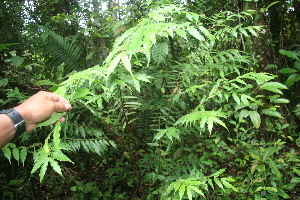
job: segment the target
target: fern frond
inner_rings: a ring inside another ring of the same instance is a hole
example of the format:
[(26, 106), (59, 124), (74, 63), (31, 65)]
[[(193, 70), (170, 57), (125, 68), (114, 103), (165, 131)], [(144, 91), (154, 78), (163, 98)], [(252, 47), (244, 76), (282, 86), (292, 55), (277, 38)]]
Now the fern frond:
[(185, 115), (176, 121), (175, 125), (181, 125), (190, 126), (196, 122), (197, 121), (199, 121), (201, 129), (202, 127), (203, 129), (206, 123), (207, 125), (207, 127), (210, 133), (211, 133), (213, 127), (213, 123), (216, 123), (222, 126), (227, 129), (227, 128), (224, 122), (219, 119), (222, 118), (226, 118), (227, 116), (225, 113), (217, 111), (195, 111), (186, 115)]
[(81, 150), (83, 150), (88, 153), (90, 152), (95, 153), (101, 156), (102, 154), (108, 150), (108, 146), (116, 147), (115, 143), (114, 142), (110, 140), (100, 139), (89, 139), (85, 140), (74, 140), (68, 141), (67, 146), (68, 144), (67, 148), (72, 151), (77, 152)]
[(70, 42), (65, 38), (52, 31), (46, 27), (39, 26), (40, 28), (44, 30), (47, 36), (45, 40), (45, 44), (43, 46), (43, 52), (48, 58), (48, 62), (47, 60), (48, 65), (52, 68), (55, 68), (64, 63), (64, 75), (65, 75), (78, 68), (79, 66), (79, 60), (81, 53), (81, 48), (77, 47), (74, 42)]

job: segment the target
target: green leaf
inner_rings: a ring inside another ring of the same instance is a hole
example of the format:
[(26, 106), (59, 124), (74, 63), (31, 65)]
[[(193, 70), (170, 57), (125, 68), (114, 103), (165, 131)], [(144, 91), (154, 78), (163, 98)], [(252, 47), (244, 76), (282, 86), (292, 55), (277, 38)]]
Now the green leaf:
[(90, 60), (93, 56), (95, 52), (96, 51), (94, 51), (90, 52), (86, 57), (86, 60)]
[(17, 68), (23, 64), (24, 60), (24, 58), (19, 56), (13, 56), (11, 59), (11, 61), (16, 68)]
[(212, 44), (213, 43), (215, 42), (215, 38), (214, 35), (211, 34), (205, 27), (201, 26), (198, 27), (203, 34), (204, 32), (204, 34), (207, 38), (211, 40)]
[(183, 183), (180, 187), (179, 192), (180, 199), (182, 199), (183, 196), (185, 192), (186, 187)]
[(258, 33), (257, 35), (256, 31), (253, 31), (255, 30), (251, 27), (249, 27), (247, 28), (250, 33), (256, 37), (258, 37)]
[(257, 111), (249, 111), (249, 115), (252, 122), (256, 129), (257, 127), (257, 130), (260, 126), (261, 122), (261, 120), (260, 116)]
[(289, 88), (290, 87), (300, 80), (300, 74), (293, 74), (291, 75), (290, 75), (286, 81), (285, 85), (286, 84)]
[(200, 41), (204, 41), (206, 39), (197, 31), (198, 30), (193, 27), (189, 27), (191, 26), (187, 27), (187, 31), (194, 37)]
[(0, 79), (0, 87), (4, 87), (7, 86), (8, 82), (8, 79), (6, 78), (4, 79)]
[(215, 117), (211, 116), (213, 117), (209, 117), (213, 119), (213, 121), (217, 123), (222, 126), (228, 130), (228, 129), (223, 121), (222, 122), (219, 118)]
[(227, 178), (221, 178), (221, 182), (224, 183), (222, 184), (228, 188), (230, 188), (237, 192), (238, 191), (237, 188), (234, 187), (231, 183), (227, 182)]
[(273, 174), (278, 178), (281, 178), (282, 176), (282, 174), (280, 172), (278, 167), (274, 161), (270, 159), (268, 162)]
[(19, 149), (15, 148), (13, 150), (13, 156), (17, 161), (19, 164)]
[(277, 194), (277, 189), (273, 187), (258, 187), (255, 191), (255, 192), (259, 192), (263, 190), (267, 191), (276, 192)]
[(189, 187), (187, 187), (187, 195), (189, 199), (190, 200), (192, 200), (192, 195), (191, 188)]
[(217, 177), (222, 174), (223, 174), (226, 169), (224, 168), (221, 169), (214, 173), (209, 176), (210, 177), (214, 177), (212, 176)]
[(214, 177), (214, 181), (218, 186), (219, 187), (223, 190), (224, 190), (223, 186), (219, 179), (215, 178)]
[(146, 82), (150, 83), (152, 82), (148, 79), (153, 79), (153, 77), (145, 74), (136, 74), (135, 77), (135, 79)]
[(58, 121), (62, 116), (63, 118), (64, 113), (54, 113), (50, 118), (45, 121), (42, 122), (37, 125), (36, 127), (40, 127), (47, 126), (51, 125)]
[(11, 46), (18, 44), (20, 43), (7, 43), (5, 44), (0, 44), (0, 52), (6, 48), (6, 47)]
[(300, 183), (300, 177), (294, 177), (291, 179), (291, 183)]
[(133, 78), (133, 73), (132, 72), (130, 60), (126, 54), (125, 53), (121, 53), (121, 60), (125, 68), (131, 75)]
[(49, 161), (47, 159), (43, 165), (42, 165), (39, 176), (40, 177), (40, 181), (41, 183), (43, 179), (47, 170), (48, 165)]
[(243, 94), (241, 96), (241, 101), (247, 106), (249, 106), (249, 102), (247, 98), (248, 98), (248, 96)]
[(110, 140), (109, 139), (109, 143), (112, 147), (117, 148), (117, 146), (114, 141)]
[(243, 28), (239, 28), (239, 30), (244, 36), (249, 37), (249, 35), (245, 29)]
[(38, 80), (40, 81), (36, 81), (34, 84), (38, 86), (52, 85), (56, 85), (56, 83), (51, 82), (53, 81), (45, 80)]
[(186, 39), (186, 34), (185, 30), (178, 28), (174, 30), (176, 31), (175, 32), (181, 37), (185, 39)]
[(55, 125), (53, 135), (53, 142), (54, 146), (53, 150), (56, 151), (60, 150), (59, 149), (60, 137), (60, 132), (61, 128), (60, 124), (61, 124), (59, 120)]
[(85, 151), (87, 152), (91, 151), (89, 149), (88, 143), (87, 145), (85, 141), (81, 141), (81, 144)]
[(167, 189), (165, 193), (167, 195), (173, 190), (175, 183), (176, 182), (174, 182), (170, 184)]
[(238, 29), (234, 28), (231, 30), (231, 33), (236, 39), (238, 35), (237, 30)]
[[(278, 188), (278, 195), (284, 198), (285, 199), (291, 199), (291, 197), (282, 189)], [(274, 187), (274, 189), (275, 189), (275, 188)]]
[(186, 16), (188, 19), (189, 20), (192, 22), (198, 23), (197, 22), (199, 18), (199, 15), (195, 13), (189, 12), (185, 14), (187, 15)]
[(280, 1), (275, 1), (271, 3), (265, 8), (267, 10), (272, 6), (276, 4), (282, 2)]
[(275, 103), (286, 103), (286, 104), (291, 102), (287, 99), (281, 98), (277, 98), (279, 99), (275, 99), (274, 102)]
[(159, 132), (155, 135), (154, 140), (158, 140), (165, 135), (172, 141), (173, 141), (173, 138), (180, 139), (179, 136), (179, 130), (173, 127), (169, 127), (169, 128), (159, 130)]
[(291, 73), (295, 73), (298, 71), (292, 68), (284, 68), (280, 70), (279, 69), (279, 73), (283, 73), (286, 74)]
[(239, 103), (240, 105), (240, 99), (234, 91), (232, 94), (232, 96), (238, 105)]
[(62, 173), (61, 168), (58, 163), (57, 161), (53, 160), (54, 159), (50, 157), (49, 160), (51, 166), (54, 170), (55, 171), (60, 175), (63, 177)]
[(165, 42), (157, 42), (152, 48), (152, 55), (153, 59), (155, 62), (155, 63), (159, 64), (163, 62), (166, 58), (169, 52), (169, 48), (167, 43)]
[(210, 133), (211, 133), (213, 127), (213, 123), (214, 121), (212, 117), (208, 117), (207, 122), (207, 126)]
[(4, 154), (4, 155), (9, 161), (11, 164), (11, 156), (12, 154), (10, 149), (6, 147), (5, 146), (2, 150)]
[(240, 111), (242, 112), (239, 113), (239, 122), (240, 122), (245, 118), (249, 116), (249, 112), (251, 111), (245, 110), (244, 109)]
[(140, 82), (138, 80), (134, 79), (133, 81), (134, 85), (134, 87), (140, 94)]
[(267, 109), (263, 109), (265, 110), (262, 110), (262, 113), (267, 115), (270, 116), (277, 117), (283, 119), (283, 118), (279, 112)]
[(205, 198), (205, 196), (203, 192), (201, 190), (194, 186), (189, 186), (189, 188), (196, 192)]
[(67, 156), (60, 151), (56, 152), (53, 152), (52, 157), (57, 160), (61, 161), (65, 161), (73, 163)]
[(260, 87), (263, 87), (270, 86), (275, 87), (281, 89), (288, 89), (286, 86), (278, 82), (268, 82), (264, 84)]
[(86, 133), (84, 128), (82, 127), (84, 126), (79, 126), (78, 129), (82, 137), (85, 138), (86, 137)]
[(88, 94), (92, 94), (91, 93), (88, 88), (78, 88), (75, 92), (73, 96), (75, 98), (82, 98), (88, 95)]
[(44, 164), (48, 159), (48, 155), (42, 148), (39, 152), (39, 153), (35, 161), (35, 163), (31, 172), (31, 174), (35, 173), (37, 169), (39, 169), (43, 163)]
[(265, 83), (259, 87), (262, 89), (268, 90), (276, 93), (282, 94), (281, 90), (278, 89), (289, 89), (286, 86), (280, 83), (276, 82), (268, 82), (266, 83)]
[(110, 75), (115, 69), (119, 63), (121, 58), (121, 54), (118, 54), (110, 63), (109, 67), (107, 69), (107, 79)]
[(289, 57), (296, 60), (299, 60), (299, 58), (295, 52), (294, 54), (294, 52), (281, 49), (280, 51), (279, 49), (279, 53), (281, 54)]
[(264, 162), (271, 156), (274, 154), (277, 149), (278, 148), (272, 147), (268, 147), (268, 148), (264, 150), (262, 160)]
[(213, 183), (211, 179), (208, 179), (208, 182), (210, 186), (214, 189), (214, 187)]
[(300, 73), (300, 60), (295, 62), (294, 63), (294, 68), (298, 70)]
[(45, 140), (45, 142), (43, 146), (43, 149), (46, 154), (49, 154), (50, 153), (49, 142), (48, 142), (50, 138), (51, 134), (52, 133), (50, 133)]
[(260, 85), (275, 78), (275, 76), (265, 73), (259, 73), (251, 72), (243, 76), (246, 78), (249, 78), (255, 80), (258, 85)]
[(28, 149), (24, 148), (20, 151), (20, 159), (23, 164), (24, 167), (24, 163), (26, 159), (27, 155), (27, 150)]
[(91, 145), (93, 148), (96, 154), (99, 154), (97, 155), (101, 156), (101, 152), (103, 151), (101, 147), (103, 145), (98, 141), (96, 141), (92, 142), (91, 140)]

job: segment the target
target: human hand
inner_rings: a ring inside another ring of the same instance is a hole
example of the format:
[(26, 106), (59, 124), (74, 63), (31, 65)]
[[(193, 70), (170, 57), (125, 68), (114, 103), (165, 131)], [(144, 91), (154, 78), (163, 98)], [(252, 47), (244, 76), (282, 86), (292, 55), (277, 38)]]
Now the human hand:
[[(38, 123), (43, 121), (47, 119), (55, 112), (64, 112), (69, 110), (72, 108), (70, 104), (62, 97), (56, 94), (48, 92), (40, 91), (19, 105), (14, 108), (18, 111), (26, 122), (26, 131), (28, 132), (33, 130), (37, 124)], [(66, 121), (64, 117), (63, 116), (60, 120), (61, 122)]]

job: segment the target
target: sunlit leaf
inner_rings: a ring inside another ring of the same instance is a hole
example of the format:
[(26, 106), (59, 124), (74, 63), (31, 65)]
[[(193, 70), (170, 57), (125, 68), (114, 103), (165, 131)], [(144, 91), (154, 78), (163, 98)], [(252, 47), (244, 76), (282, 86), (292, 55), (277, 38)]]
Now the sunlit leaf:
[(82, 98), (86, 96), (91, 93), (88, 88), (78, 88), (75, 92), (73, 96), (75, 98)]
[(33, 168), (31, 172), (31, 174), (35, 173), (35, 171), (41, 167), (41, 165), (45, 163), (48, 159), (48, 154), (44, 151), (41, 149), (39, 152), (39, 153), (35, 161)]
[(62, 161), (67, 161), (73, 163), (67, 156), (60, 151), (56, 152), (53, 152), (52, 157), (57, 160)]
[(6, 147), (5, 146), (2, 150), (4, 154), (4, 155), (9, 161), (11, 164), (11, 156), (12, 154), (10, 149)]
[(20, 152), (20, 159), (23, 164), (24, 167), (24, 163), (26, 159), (27, 155), (27, 149), (26, 148), (22, 148), (22, 150)]
[(205, 196), (203, 192), (201, 192), (203, 191), (194, 186), (189, 186), (190, 190), (191, 189), (205, 198)]
[(265, 109), (261, 111), (263, 112), (262, 113), (267, 115), (270, 116), (281, 118), (283, 119), (282, 115), (277, 111), (269, 110), (270, 109)]
[(186, 187), (183, 183), (180, 187), (179, 192), (180, 199), (182, 199), (183, 196), (185, 192)]
[(46, 160), (42, 166), (40, 171), (39, 178), (40, 176), (40, 181), (41, 183), (43, 179), (47, 170), (48, 164), (48, 160)]
[(19, 164), (19, 156), (20, 158), (19, 153), (19, 149), (15, 148), (14, 147), (12, 154), (13, 152), (13, 156), (17, 161)]
[(62, 173), (61, 168), (58, 163), (58, 162), (54, 160), (50, 157), (49, 160), (51, 166), (59, 175), (63, 176)]
[(44, 121), (39, 123), (36, 127), (40, 127), (47, 126), (51, 125), (58, 121), (64, 114), (65, 113), (54, 113), (50, 118)]
[(205, 39), (198, 31), (198, 30), (193, 27), (188, 27), (187, 29), (190, 34), (194, 37), (200, 41), (204, 41)]
[(54, 147), (54, 151), (58, 151), (59, 150), (60, 136), (60, 132), (61, 128), (60, 124), (61, 124), (59, 120), (55, 125), (53, 135), (53, 141)]
[(260, 126), (261, 122), (261, 120), (260, 116), (257, 111), (249, 111), (249, 115), (252, 122), (256, 129), (257, 127), (257, 130)]
[(278, 167), (274, 161), (270, 159), (268, 162), (273, 174), (278, 178), (281, 178), (282, 176), (282, 174), (280, 172)]

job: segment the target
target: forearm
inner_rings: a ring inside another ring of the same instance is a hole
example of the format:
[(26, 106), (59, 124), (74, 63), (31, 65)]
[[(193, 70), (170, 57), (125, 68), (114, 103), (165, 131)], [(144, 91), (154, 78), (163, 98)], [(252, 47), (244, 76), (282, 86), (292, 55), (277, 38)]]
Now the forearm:
[(6, 145), (15, 135), (16, 129), (14, 126), (14, 124), (10, 117), (4, 114), (0, 114), (0, 149)]

